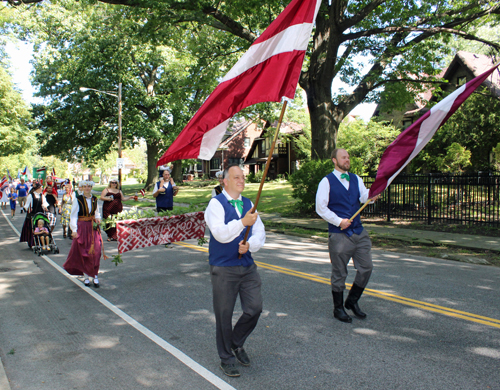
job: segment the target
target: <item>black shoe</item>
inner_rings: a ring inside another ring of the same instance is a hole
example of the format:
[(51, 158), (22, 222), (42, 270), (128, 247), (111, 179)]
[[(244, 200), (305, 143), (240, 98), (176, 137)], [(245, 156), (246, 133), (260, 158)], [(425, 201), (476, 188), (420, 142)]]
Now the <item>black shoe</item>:
[(364, 290), (365, 289), (360, 287), (355, 284), (353, 284), (344, 305), (346, 309), (351, 310), (358, 319), (364, 319), (368, 316), (359, 308), (358, 302)]
[(90, 287), (90, 282), (88, 279), (84, 281), (84, 285), (87, 287)]
[(353, 303), (350, 303), (350, 302), (346, 300), (345, 304), (345, 308), (352, 311), (356, 317), (360, 319), (364, 319), (367, 317), (366, 313), (362, 312), (357, 302)]
[(232, 350), (236, 358), (236, 359), (241, 365), (246, 366), (250, 366), (250, 360), (248, 356), (243, 347), (239, 347), (241, 348), (232, 348)]
[(93, 283), (93, 284), (95, 288), (99, 288), (100, 286), (98, 281), (96, 282), (94, 278)]
[(342, 322), (348, 323), (352, 323), (352, 318), (347, 314), (343, 308), (341, 309), (334, 309), (334, 313), (333, 313), (335, 318)]
[(240, 375), (239, 371), (235, 366), (234, 364), (226, 364), (221, 362), (220, 368), (226, 376), (233, 377), (239, 377)]
[(332, 291), (333, 298), (334, 302), (334, 309), (333, 314), (335, 318), (342, 322), (348, 323), (352, 323), (352, 318), (345, 312), (343, 298), (343, 291), (337, 292)]

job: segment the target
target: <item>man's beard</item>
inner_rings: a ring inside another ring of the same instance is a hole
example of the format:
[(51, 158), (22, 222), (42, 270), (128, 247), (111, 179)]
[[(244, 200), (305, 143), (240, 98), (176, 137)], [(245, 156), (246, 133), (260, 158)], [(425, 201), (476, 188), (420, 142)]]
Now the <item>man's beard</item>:
[(349, 171), (350, 167), (350, 163), (347, 163), (343, 165), (339, 164), (337, 164), (340, 169), (345, 171)]

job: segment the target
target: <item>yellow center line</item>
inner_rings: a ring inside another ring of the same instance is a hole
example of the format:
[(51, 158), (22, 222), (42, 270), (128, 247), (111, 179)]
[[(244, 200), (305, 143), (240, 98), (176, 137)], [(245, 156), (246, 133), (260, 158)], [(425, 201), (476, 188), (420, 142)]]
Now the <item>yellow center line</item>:
[[(377, 290), (369, 289), (365, 289), (364, 294), (378, 298), (429, 311), (486, 325), (498, 328), (500, 329), (500, 320), (462, 311), (404, 297)], [(325, 277), (302, 272), (287, 268), (257, 261), (255, 262), (259, 267), (280, 273), (320, 283), (330, 285), (330, 279)], [(195, 245), (183, 242), (175, 242), (174, 244), (208, 253), (208, 249)], [(346, 283), (349, 288), (352, 286)]]

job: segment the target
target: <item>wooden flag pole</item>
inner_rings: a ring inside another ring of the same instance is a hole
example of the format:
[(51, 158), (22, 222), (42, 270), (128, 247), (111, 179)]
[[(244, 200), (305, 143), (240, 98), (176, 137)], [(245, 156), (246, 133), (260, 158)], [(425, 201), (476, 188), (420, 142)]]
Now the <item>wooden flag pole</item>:
[[(279, 133), (282, 121), (287, 105), (286, 99), (283, 104), (276, 131), (270, 150), (267, 160), (265, 168), (261, 181), (260, 185), (253, 208), (251, 209), (251, 213), (254, 213), (256, 210), (264, 184), (270, 165), (276, 142), (278, 138)], [(250, 229), (247, 229), (244, 237), (243, 244), (245, 244), (248, 238), (249, 232)], [(238, 257), (241, 258), (241, 253)]]
[(368, 199), (364, 205), (348, 220), (351, 222), (352, 222), (361, 211), (365, 209), (372, 200), (373, 199)]
[[(356, 216), (364, 210), (370, 203), (373, 199), (368, 199), (364, 205), (349, 219), (349, 222), (352, 222)], [(341, 230), (343, 230), (342, 227)]]

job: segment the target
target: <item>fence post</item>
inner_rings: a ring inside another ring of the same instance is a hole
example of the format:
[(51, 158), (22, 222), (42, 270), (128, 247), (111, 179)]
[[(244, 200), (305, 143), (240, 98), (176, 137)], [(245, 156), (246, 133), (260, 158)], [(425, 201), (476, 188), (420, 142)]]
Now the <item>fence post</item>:
[(428, 186), (427, 206), (428, 214), (428, 225), (431, 225), (432, 221), (431, 208), (432, 203), (431, 200), (432, 191), (431, 190), (432, 174), (427, 174), (429, 175)]
[(387, 189), (388, 192), (387, 193), (388, 204), (387, 213), (387, 222), (390, 222), (391, 216), (391, 185), (389, 185)]

